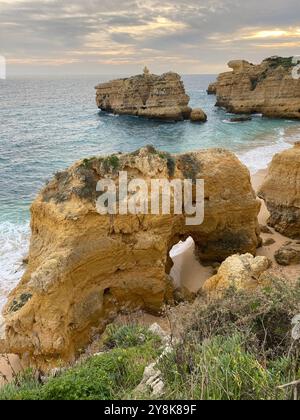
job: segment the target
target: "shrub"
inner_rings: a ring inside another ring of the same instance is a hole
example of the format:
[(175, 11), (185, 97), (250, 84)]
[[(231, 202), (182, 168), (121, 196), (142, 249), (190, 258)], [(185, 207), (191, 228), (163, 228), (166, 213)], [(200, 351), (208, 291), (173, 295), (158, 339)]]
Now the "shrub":
[[(121, 327), (119, 332), (117, 328), (114, 332), (119, 346), (108, 352), (90, 358), (76, 366), (71, 368), (57, 377), (49, 379), (45, 384), (38, 383), (34, 377), (33, 373), (27, 374), (13, 384), (7, 385), (0, 390), (0, 400), (109, 400), (111, 399), (116, 400), (126, 398), (141, 381), (145, 367), (156, 359), (159, 354), (159, 346), (153, 346), (158, 340), (153, 336), (149, 337), (145, 336), (144, 342), (134, 347), (130, 346), (130, 340), (123, 341), (124, 334), (121, 332), (125, 330)], [(128, 325), (127, 330), (137, 331), (136, 327), (129, 327)], [(130, 335), (134, 336), (133, 331)]]
[[(175, 399), (241, 400), (246, 399), (258, 400), (291, 399), (292, 389), (279, 390), (277, 386), (297, 380), (300, 376), (299, 342), (293, 341), (291, 335), (291, 320), (300, 310), (300, 285), (290, 285), (275, 279), (273, 286), (254, 293), (238, 292), (230, 289), (222, 299), (211, 301), (199, 299), (188, 312), (180, 330), (181, 343), (172, 354), (163, 359), (160, 365), (166, 384), (166, 398)], [(175, 319), (177, 325), (181, 320)]]

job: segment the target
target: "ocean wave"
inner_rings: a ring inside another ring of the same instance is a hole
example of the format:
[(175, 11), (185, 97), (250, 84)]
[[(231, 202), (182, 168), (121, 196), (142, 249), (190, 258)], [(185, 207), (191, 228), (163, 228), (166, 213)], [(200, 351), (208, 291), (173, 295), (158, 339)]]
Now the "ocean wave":
[(291, 136), (289, 136), (284, 128), (279, 128), (277, 134), (277, 142), (270, 141), (270, 144), (265, 144), (267, 145), (252, 148), (252, 149), (242, 153), (238, 153), (238, 156), (242, 162), (246, 165), (252, 174), (256, 174), (259, 170), (266, 169), (271, 162), (274, 155), (292, 147), (293, 139)]
[(18, 284), (25, 270), (24, 268), (23, 261), (24, 257), (28, 254), (30, 231), (29, 224), (19, 225), (21, 224), (14, 224), (9, 222), (0, 223), (0, 314), (6, 301), (7, 296), (12, 289)]

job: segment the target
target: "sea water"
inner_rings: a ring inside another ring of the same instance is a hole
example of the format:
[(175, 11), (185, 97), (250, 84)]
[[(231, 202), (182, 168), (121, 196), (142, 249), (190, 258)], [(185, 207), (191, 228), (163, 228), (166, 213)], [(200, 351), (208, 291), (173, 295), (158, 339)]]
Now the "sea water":
[(188, 122), (166, 123), (124, 116), (120, 117), (99, 112), (95, 104), (95, 85), (113, 77), (106, 76), (9, 78), (5, 80), (0, 80), (0, 310), (7, 294), (19, 280), (24, 270), (22, 261), (28, 252), (30, 205), (39, 190), (54, 173), (67, 167), (77, 160), (85, 157), (118, 152), (129, 152), (148, 144), (169, 152), (183, 152), (205, 148), (220, 147), (234, 151), (253, 173), (267, 166), (275, 153), (290, 147), (290, 143), (300, 138), (300, 122), (285, 120), (266, 119), (254, 114), (252, 121), (241, 123), (230, 123), (231, 115), (224, 110), (215, 107), (216, 98), (205, 93), (209, 83), (215, 80), (215, 76), (183, 76), (186, 89), (191, 98), (191, 107), (202, 107), (208, 116), (208, 123), (200, 125)]

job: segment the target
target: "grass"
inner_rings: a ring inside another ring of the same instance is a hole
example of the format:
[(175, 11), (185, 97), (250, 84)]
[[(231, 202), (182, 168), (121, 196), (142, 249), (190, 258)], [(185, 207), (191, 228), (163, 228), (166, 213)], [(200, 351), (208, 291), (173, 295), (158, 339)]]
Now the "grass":
[(0, 400), (111, 400), (126, 399), (141, 381), (146, 366), (154, 361), (159, 354), (159, 338), (151, 334), (147, 334), (146, 329), (134, 325), (125, 327), (115, 328), (108, 332), (106, 340), (110, 344), (111, 350), (97, 356), (91, 357), (66, 371), (59, 376), (50, 379), (43, 384), (37, 381), (33, 372), (29, 371), (23, 374), (21, 378), (17, 378), (13, 384), (7, 385), (0, 390)]
[[(183, 311), (172, 309), (169, 322), (174, 326), (172, 334), (181, 339), (172, 352), (160, 359), (159, 366), (165, 386), (164, 400), (290, 400), (295, 398), (294, 388), (288, 387), (280, 390), (279, 386), (300, 380), (300, 341), (294, 341), (291, 334), (292, 328), (291, 322), (295, 315), (300, 313), (300, 283), (291, 285), (274, 278), (271, 286), (249, 293), (229, 289), (223, 297), (217, 300), (209, 300), (202, 295), (191, 305), (185, 304)], [(145, 328), (135, 325), (109, 326), (103, 338), (103, 353), (87, 359), (67, 370), (59, 376), (48, 380), (43, 384), (39, 383), (32, 372), (28, 372), (0, 390), (0, 400), (117, 400), (135, 398), (134, 391), (142, 379), (144, 368), (157, 359), (162, 350), (160, 339)], [(142, 397), (148, 399), (152, 398), (150, 392)]]
[(197, 302), (184, 320), (181, 335), (182, 343), (169, 355), (160, 364), (166, 386), (165, 399), (235, 400), (288, 400), (293, 398), (293, 389), (279, 390), (278, 386), (300, 379), (300, 343), (292, 340), (291, 333), (291, 321), (294, 315), (300, 312), (300, 285), (290, 286), (276, 280), (272, 287), (250, 294), (230, 290), (224, 298), (216, 301), (207, 302), (201, 299)]

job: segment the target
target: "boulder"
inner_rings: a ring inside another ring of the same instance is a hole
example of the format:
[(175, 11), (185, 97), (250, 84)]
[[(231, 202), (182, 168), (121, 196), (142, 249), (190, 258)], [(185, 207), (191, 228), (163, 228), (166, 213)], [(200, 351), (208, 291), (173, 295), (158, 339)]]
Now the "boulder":
[(295, 65), (292, 58), (272, 57), (265, 60), (260, 65), (255, 65), (243, 60), (229, 61), (228, 66), (233, 70), (230, 72), (226, 72), (219, 75), (216, 88), (217, 94), (217, 106), (222, 107), (233, 113), (244, 114), (260, 113), (268, 117), (291, 118), (300, 119), (300, 79), (293, 78), (293, 70)]
[(179, 75), (172, 72), (166, 73), (160, 76), (151, 74), (148, 69), (144, 69), (144, 74), (124, 79), (118, 79), (96, 86), (96, 101), (98, 108), (104, 111), (119, 114), (131, 115), (150, 118), (163, 120), (178, 121), (189, 119), (191, 112), (189, 105), (189, 96), (186, 94), (184, 86)]
[(211, 294), (217, 293), (218, 294), (227, 290), (228, 288), (233, 287), (237, 290), (249, 290), (257, 288), (263, 281), (262, 275), (270, 268), (271, 262), (268, 258), (261, 256), (256, 258), (249, 254), (245, 254), (243, 255), (233, 255), (225, 260), (219, 269), (217, 274), (205, 282), (203, 288), (204, 292)]
[(216, 95), (217, 93), (217, 82), (212, 82), (214, 83), (211, 83), (208, 87), (207, 91), (208, 95)]
[(300, 264), (300, 243), (290, 242), (286, 242), (275, 254), (275, 260), (276, 260), (278, 264), (285, 266)]
[(282, 234), (293, 239), (300, 239), (300, 143), (296, 143), (294, 147), (281, 153), (275, 155), (269, 168), (268, 174), (258, 194), (261, 198), (265, 200), (268, 209), (270, 213), (270, 218), (268, 224)]
[[(50, 363), (55, 365), (61, 360), (72, 360), (76, 352), (88, 344), (95, 334), (101, 333), (105, 327), (119, 312), (143, 309), (156, 314), (172, 296), (174, 288), (169, 279), (172, 263), (169, 253), (175, 244), (191, 236), (195, 240), (197, 257), (203, 261), (222, 261), (231, 254), (248, 252), (255, 254), (259, 241), (259, 228), (257, 216), (260, 210), (260, 203), (252, 189), (249, 171), (234, 154), (222, 149), (214, 149), (178, 155), (160, 152), (149, 146), (132, 153), (85, 159), (76, 163), (68, 169), (57, 174), (42, 190), (31, 207), (31, 239), (29, 259), (26, 271), (20, 283), (11, 293), (4, 311), (4, 338), (7, 351), (17, 354), (28, 354), (37, 364)], [(171, 180), (176, 179), (203, 179), (205, 183), (205, 212), (204, 223), (193, 226), (186, 225), (186, 214), (121, 214), (99, 214), (95, 203), (100, 194), (95, 190), (99, 180), (109, 180), (119, 189), (119, 171), (126, 171), (129, 179), (143, 179), (149, 187), (153, 179)]]
[(193, 109), (190, 115), (190, 120), (193, 122), (206, 122), (207, 120), (207, 116), (203, 110), (199, 108), (194, 108), (196, 109)]

